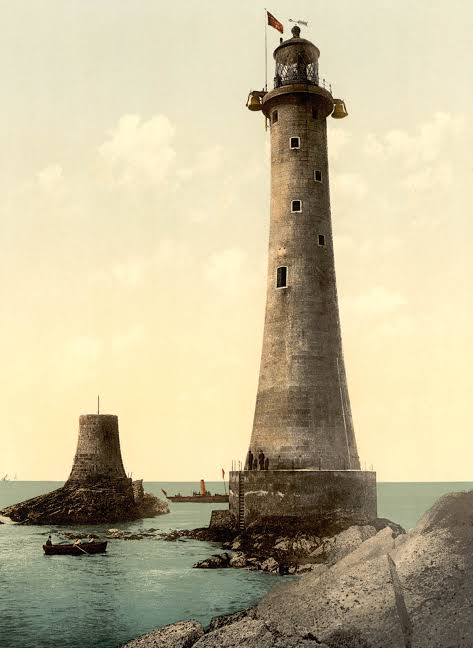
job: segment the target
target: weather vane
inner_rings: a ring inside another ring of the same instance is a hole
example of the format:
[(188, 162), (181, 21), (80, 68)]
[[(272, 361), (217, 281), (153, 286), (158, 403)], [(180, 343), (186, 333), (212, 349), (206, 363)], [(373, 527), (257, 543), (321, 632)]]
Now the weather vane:
[(300, 25), (302, 25), (306, 27), (308, 26), (308, 21), (299, 20), (289, 19), (289, 22), (294, 23)]

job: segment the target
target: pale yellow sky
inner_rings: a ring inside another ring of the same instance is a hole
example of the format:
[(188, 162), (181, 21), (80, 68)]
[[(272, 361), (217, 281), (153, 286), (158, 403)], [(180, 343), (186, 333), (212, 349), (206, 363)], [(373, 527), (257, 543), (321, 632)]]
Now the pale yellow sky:
[[(22, 479), (66, 479), (75, 449), (79, 413), (93, 412), (100, 391), (104, 411), (119, 415), (123, 456), (127, 470), (148, 480), (219, 479), (221, 466), (229, 470), (232, 459), (244, 459), (250, 436), (259, 366), (264, 311), (269, 202), (268, 139), (261, 116), (244, 109), (248, 89), (264, 85), (264, 4), (254, 0), (163, 2), (74, 1), (2, 2), (0, 50), (1, 105), (0, 244), (0, 421), (0, 473), (17, 473)], [(362, 461), (375, 466), (380, 480), (472, 480), (473, 428), (471, 421), (473, 347), (472, 160), (472, 4), (466, 1), (292, 2), (275, 1), (268, 9), (289, 28), (288, 17), (310, 21), (302, 33), (321, 48), (321, 72), (347, 102), (350, 118), (329, 124), (332, 209), (343, 338), (355, 428)], [(269, 29), (270, 60), (280, 34)]]

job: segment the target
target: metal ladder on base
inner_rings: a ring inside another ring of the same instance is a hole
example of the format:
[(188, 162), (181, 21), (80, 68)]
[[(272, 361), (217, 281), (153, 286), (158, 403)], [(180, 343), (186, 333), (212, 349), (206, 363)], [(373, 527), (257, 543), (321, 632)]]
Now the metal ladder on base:
[(239, 527), (241, 531), (245, 528), (244, 521), (245, 508), (244, 497), (244, 485), (243, 481), (240, 475), (239, 482)]

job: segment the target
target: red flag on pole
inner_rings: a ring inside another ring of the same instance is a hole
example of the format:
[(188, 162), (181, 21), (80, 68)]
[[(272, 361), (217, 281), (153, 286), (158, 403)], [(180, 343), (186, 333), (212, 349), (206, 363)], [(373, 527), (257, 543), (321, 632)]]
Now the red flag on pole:
[(268, 24), (280, 32), (281, 34), (284, 33), (284, 28), (282, 23), (278, 20), (268, 11), (267, 12), (267, 18)]

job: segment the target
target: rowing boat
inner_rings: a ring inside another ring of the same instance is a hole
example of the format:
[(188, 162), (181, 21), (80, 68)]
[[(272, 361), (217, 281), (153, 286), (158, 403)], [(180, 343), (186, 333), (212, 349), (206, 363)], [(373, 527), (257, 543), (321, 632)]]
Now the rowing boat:
[(46, 555), (76, 555), (91, 554), (102, 553), (106, 551), (107, 543), (106, 541), (104, 542), (94, 542), (75, 545), (77, 544), (59, 544), (43, 545), (43, 549)]

